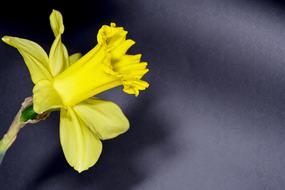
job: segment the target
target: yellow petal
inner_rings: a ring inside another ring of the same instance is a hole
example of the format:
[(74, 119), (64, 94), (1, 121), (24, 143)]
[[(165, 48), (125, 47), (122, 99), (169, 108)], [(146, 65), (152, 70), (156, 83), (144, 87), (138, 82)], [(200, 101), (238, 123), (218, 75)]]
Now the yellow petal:
[(74, 63), (82, 57), (82, 54), (80, 53), (75, 53), (70, 56), (69, 57), (69, 63), (70, 65)]
[(129, 129), (129, 124), (128, 120), (123, 113), (119, 107), (115, 103), (94, 98), (90, 98), (74, 106), (74, 110), (83, 122), (103, 140), (113, 138), (125, 132)]
[(54, 89), (51, 82), (47, 80), (42, 80), (36, 84), (33, 89), (33, 104), (35, 112), (39, 113), (39, 114), (51, 109), (55, 109), (60, 107), (62, 106), (62, 102), (60, 97)]
[(61, 35), (63, 34), (64, 30), (63, 20), (62, 16), (60, 12), (56, 10), (53, 10), (50, 16), (50, 24), (52, 29), (55, 36), (55, 39), (51, 47), (50, 53), (49, 56), (49, 61), (52, 75), (55, 76), (60, 73), (68, 67), (69, 67), (69, 61), (68, 52), (61, 40)]
[(44, 79), (51, 80), (52, 78), (49, 67), (48, 57), (44, 50), (36, 43), (29, 40), (24, 39), (15, 37), (5, 36), (2, 39), (4, 42), (18, 49), (18, 50), (22, 56), (29, 70), (33, 83), (37, 83), (39, 81)]
[(55, 10), (53, 10), (50, 16), (50, 24), (52, 29), (55, 36), (56, 38), (59, 34), (60, 36), (64, 31), (63, 19), (61, 13), (59, 11)]
[(51, 47), (49, 58), (52, 75), (55, 76), (63, 71), (68, 67), (69, 67), (69, 61), (68, 52), (66, 48), (62, 42), (61, 41), (61, 35), (58, 35), (55, 39)]
[(86, 170), (97, 162), (102, 150), (102, 144), (98, 137), (87, 127), (83, 124), (81, 120), (77, 117), (72, 108), (68, 107), (66, 109), (61, 109), (60, 116), (60, 140), (65, 157), (67, 161), (72, 167), (79, 172)]

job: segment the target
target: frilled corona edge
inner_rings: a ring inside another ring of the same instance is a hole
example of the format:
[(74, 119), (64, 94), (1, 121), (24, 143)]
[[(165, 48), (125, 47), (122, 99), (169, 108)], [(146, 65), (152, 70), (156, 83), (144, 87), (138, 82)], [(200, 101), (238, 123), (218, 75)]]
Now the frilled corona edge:
[(125, 31), (123, 27), (116, 27), (116, 23), (111, 23), (111, 26), (104, 26), (99, 30), (97, 38), (98, 44), (102, 46), (106, 46), (107, 51), (109, 56), (108, 58), (106, 72), (115, 76), (120, 79), (124, 87), (124, 92), (131, 94), (139, 95), (139, 90), (145, 90), (149, 85), (148, 83), (142, 80), (142, 78), (149, 70), (146, 68), (148, 64), (145, 62), (140, 62), (141, 58), (141, 54), (134, 55), (130, 55), (126, 54), (127, 50), (136, 43), (130, 39), (126, 39), (127, 31)]

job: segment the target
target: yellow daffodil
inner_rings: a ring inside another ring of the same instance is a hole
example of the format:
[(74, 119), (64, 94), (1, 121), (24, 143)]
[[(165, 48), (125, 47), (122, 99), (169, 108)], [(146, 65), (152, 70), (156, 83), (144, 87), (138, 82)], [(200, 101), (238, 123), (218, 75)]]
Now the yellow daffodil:
[(129, 127), (129, 123), (119, 107), (114, 103), (96, 98), (94, 96), (109, 89), (122, 85), (124, 92), (138, 96), (139, 90), (143, 90), (147, 88), (149, 84), (141, 79), (148, 71), (146, 62), (140, 62), (141, 55), (130, 55), (126, 54), (127, 50), (136, 42), (126, 38), (127, 32), (122, 27), (118, 27), (112, 22), (110, 26), (104, 25), (99, 31), (97, 37), (98, 44), (90, 51), (85, 55), (81, 57), (79, 53), (68, 56), (68, 52), (61, 39), (64, 29), (62, 16), (60, 12), (53, 10), (50, 16), (50, 24), (55, 37), (48, 56), (42, 48), (34, 42), (24, 39), (15, 37), (5, 36), (1, 39), (6, 43), (18, 49), (24, 60), (29, 70), (32, 80), (35, 85), (33, 89), (33, 109), (39, 114), (56, 109), (60, 110), (60, 140), (64, 154), (69, 164), (75, 169), (80, 172), (86, 170), (97, 162), (102, 150), (102, 145), (101, 140), (110, 139), (115, 137), (127, 131)]

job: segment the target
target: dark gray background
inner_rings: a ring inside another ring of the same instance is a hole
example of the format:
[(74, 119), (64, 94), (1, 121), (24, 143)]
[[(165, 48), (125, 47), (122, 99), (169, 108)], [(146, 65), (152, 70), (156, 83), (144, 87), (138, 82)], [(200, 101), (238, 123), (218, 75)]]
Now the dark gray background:
[[(63, 13), (66, 30), (63, 39), (71, 53), (78, 51), (85, 53), (95, 45), (97, 32), (101, 25), (114, 21), (123, 26), (129, 31), (129, 36), (138, 42), (132, 50), (133, 53), (143, 52), (143, 60), (149, 62), (150, 72), (146, 77), (152, 86), (137, 98), (122, 93), (120, 89), (115, 89), (100, 96), (115, 101), (123, 108), (131, 123), (131, 130), (118, 138), (104, 142), (103, 154), (95, 167), (81, 174), (76, 173), (65, 161), (59, 142), (58, 113), (54, 113), (49, 119), (39, 124), (24, 128), (0, 168), (0, 190), (11, 190), (25, 189), (56, 190), (90, 189), (103, 190), (242, 190), (285, 190), (285, 7), (283, 1), (217, 0), (159, 0), (69, 1), (10, 1), (1, 4), (0, 19), (0, 35), (8, 34), (28, 38), (38, 42), (48, 51), (53, 39), (49, 24), (48, 17), (52, 8), (58, 9)], [(31, 95), (32, 85), (28, 72), (20, 56), (15, 49), (0, 43), (0, 118), (1, 122), (0, 133), (4, 134), (24, 98)]]

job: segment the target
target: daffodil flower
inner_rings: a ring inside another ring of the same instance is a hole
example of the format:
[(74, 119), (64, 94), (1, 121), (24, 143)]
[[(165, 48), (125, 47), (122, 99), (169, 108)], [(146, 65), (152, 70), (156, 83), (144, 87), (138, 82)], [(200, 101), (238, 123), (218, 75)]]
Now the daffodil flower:
[(60, 12), (53, 10), (50, 16), (50, 24), (55, 37), (48, 56), (44, 50), (37, 43), (24, 39), (15, 37), (5, 36), (1, 39), (6, 43), (18, 49), (24, 60), (29, 70), (32, 80), (35, 85), (33, 89), (33, 110), (38, 114), (46, 113), (50, 111), (60, 110), (60, 140), (65, 157), (67, 161), (72, 167), (79, 172), (86, 170), (97, 162), (102, 150), (102, 144), (101, 140), (111, 139), (127, 131), (129, 127), (129, 122), (119, 107), (115, 103), (99, 99), (94, 96), (102, 92), (122, 85), (124, 92), (138, 96), (140, 91), (145, 89), (150, 85), (141, 79), (148, 71), (146, 62), (140, 62), (141, 55), (128, 55), (127, 50), (136, 42), (126, 38), (127, 32), (121, 27), (117, 27), (115, 23), (102, 26), (98, 33), (97, 38), (98, 44), (84, 56), (78, 53), (69, 56), (66, 48), (61, 39), (64, 29), (62, 16)]

